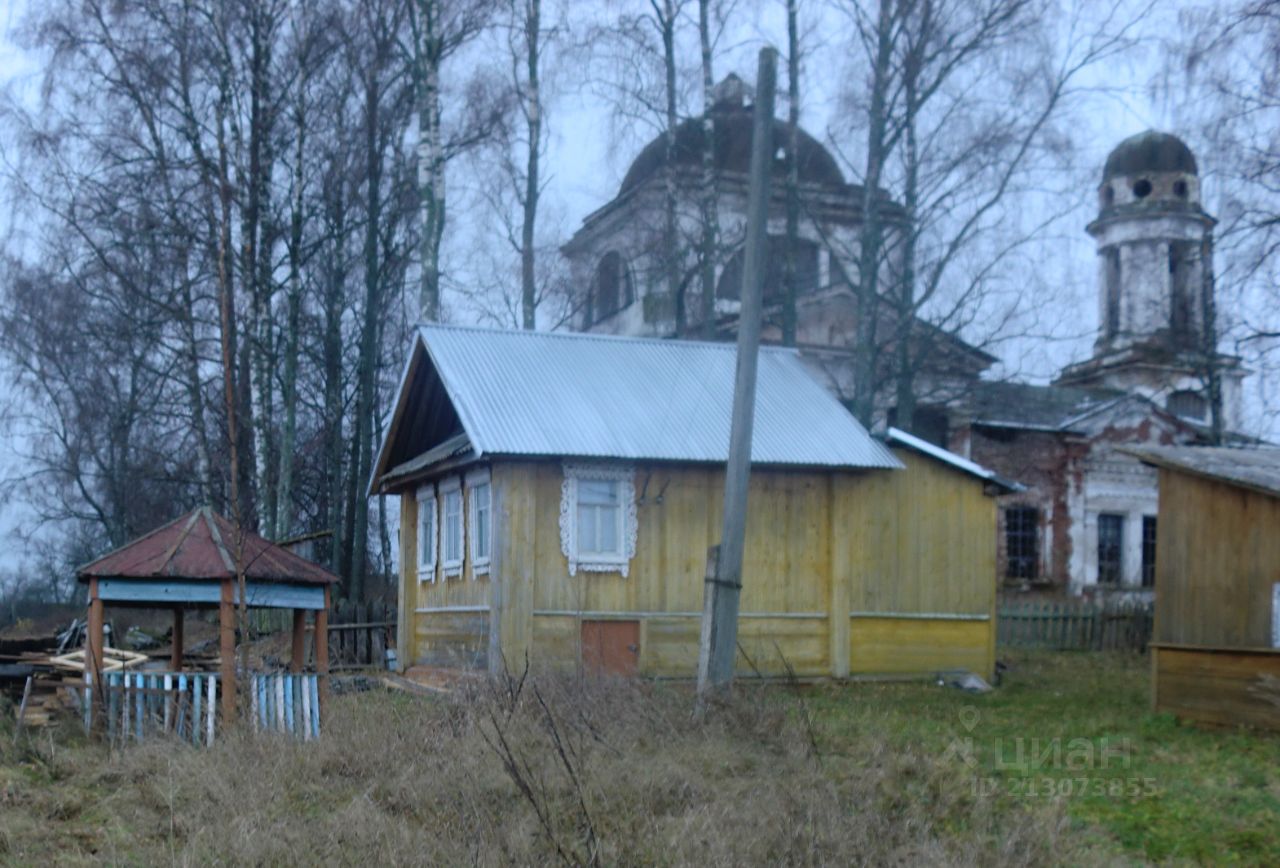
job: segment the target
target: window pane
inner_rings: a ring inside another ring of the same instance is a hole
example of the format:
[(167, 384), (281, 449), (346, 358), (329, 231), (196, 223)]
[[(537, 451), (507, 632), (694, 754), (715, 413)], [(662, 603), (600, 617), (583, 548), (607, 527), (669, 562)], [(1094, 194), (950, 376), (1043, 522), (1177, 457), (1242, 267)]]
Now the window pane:
[(1157, 520), (1156, 516), (1144, 516), (1142, 530), (1142, 586), (1147, 587), (1154, 587), (1155, 579), (1155, 567)]
[(1006, 576), (1012, 578), (1036, 578), (1038, 574), (1038, 554), (1039, 510), (1031, 507), (1014, 507), (1005, 509), (1006, 554), (1007, 567)]
[(475, 555), (480, 559), (489, 558), (489, 527), (490, 505), (490, 488), (487, 483), (476, 487), (472, 495), (475, 499), (475, 525), (473, 529), (475, 550)]
[(604, 553), (618, 553), (620, 548), (618, 544), (618, 522), (620, 510), (616, 505), (612, 507), (600, 507), (598, 517), (600, 536), (600, 545), (599, 552)]
[(1098, 519), (1098, 584), (1116, 585), (1120, 583), (1122, 573), (1123, 553), (1123, 530), (1124, 516), (1116, 514), (1099, 514)]
[(462, 560), (462, 496), (461, 491), (450, 491), (445, 496), (445, 543), (444, 560), (452, 562), (458, 562)]
[(603, 505), (610, 505), (618, 503), (620, 483), (614, 480), (578, 480), (578, 502), (582, 504)]
[(428, 564), (434, 562), (434, 500), (419, 502), (419, 535), (418, 539), (419, 553), (419, 563)]
[(580, 552), (596, 552), (596, 507), (585, 505), (580, 503), (578, 509), (578, 547)]

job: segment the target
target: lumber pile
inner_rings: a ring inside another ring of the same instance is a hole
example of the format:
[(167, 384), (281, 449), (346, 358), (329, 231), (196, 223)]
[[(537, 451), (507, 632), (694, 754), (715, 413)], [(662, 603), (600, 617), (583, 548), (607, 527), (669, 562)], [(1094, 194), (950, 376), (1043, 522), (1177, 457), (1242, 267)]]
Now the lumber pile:
[[(25, 675), (21, 700), (16, 704), (15, 713), (19, 728), (49, 726), (64, 712), (83, 713), (84, 691), (86, 684), (84, 677), (86, 651), (80, 650), (66, 654), (50, 656), (46, 654), (28, 653), (21, 655), (17, 663), (9, 665), (7, 674), (11, 681)], [(148, 660), (148, 655), (108, 647), (104, 649), (103, 672), (117, 671), (136, 668)]]

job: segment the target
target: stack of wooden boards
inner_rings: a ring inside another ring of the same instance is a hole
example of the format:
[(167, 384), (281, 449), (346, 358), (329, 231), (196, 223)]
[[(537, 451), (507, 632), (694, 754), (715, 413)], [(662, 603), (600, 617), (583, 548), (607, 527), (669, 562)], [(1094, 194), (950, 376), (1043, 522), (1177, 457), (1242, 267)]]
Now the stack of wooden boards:
[[(24, 654), (14, 668), (29, 668), (21, 698), (15, 710), (18, 728), (47, 726), (56, 721), (59, 712), (67, 711), (79, 714), (83, 712), (86, 682), (84, 678), (85, 664), (85, 652), (81, 650), (62, 655)], [(109, 647), (104, 649), (103, 672), (122, 671), (138, 667), (149, 659), (146, 655)]]

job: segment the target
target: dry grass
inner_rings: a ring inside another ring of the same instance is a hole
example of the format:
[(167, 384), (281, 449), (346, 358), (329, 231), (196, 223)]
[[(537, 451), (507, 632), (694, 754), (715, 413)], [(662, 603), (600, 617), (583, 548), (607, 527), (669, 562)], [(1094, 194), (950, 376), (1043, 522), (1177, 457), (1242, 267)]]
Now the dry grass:
[(983, 863), (1074, 862), (1097, 855), (1055, 802), (1011, 810), (976, 795), (968, 771), (934, 753), (888, 750), (882, 732), (825, 743), (821, 725), (811, 741), (800, 699), (782, 687), (748, 689), (700, 726), (690, 719), (691, 698), (685, 687), (547, 677), (489, 683), (442, 701), (377, 692), (335, 698), (323, 742), (309, 745), (240, 733), (207, 750), (159, 741), (113, 753), (69, 736), (62, 743), (45, 734), (16, 749), (0, 738), (0, 861), (216, 864), (508, 864), (646, 864)]

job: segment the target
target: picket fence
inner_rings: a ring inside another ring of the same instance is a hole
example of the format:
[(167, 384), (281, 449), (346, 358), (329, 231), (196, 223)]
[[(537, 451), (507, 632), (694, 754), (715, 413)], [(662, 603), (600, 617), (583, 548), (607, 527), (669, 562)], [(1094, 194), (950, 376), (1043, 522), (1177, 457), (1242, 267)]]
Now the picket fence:
[[(106, 729), (110, 742), (144, 741), (160, 733), (170, 733), (193, 744), (211, 745), (215, 741), (218, 716), (219, 679), (215, 674), (203, 673), (144, 672), (108, 672), (103, 675), (106, 684), (105, 697)], [(91, 701), (84, 702), (85, 726), (91, 728), (93, 710)]]
[[(218, 699), (221, 687), (219, 677), (214, 673), (166, 672), (110, 672), (104, 674), (106, 727), (107, 736), (112, 743), (139, 742), (164, 734), (198, 745), (211, 745), (215, 741), (220, 723)], [(258, 673), (249, 677), (251, 717), (255, 731), (285, 733), (306, 740), (318, 738), (320, 731), (319, 679), (316, 674)], [(83, 710), (86, 729), (92, 726), (93, 709), (87, 686)]]
[(1153, 625), (1153, 606), (1149, 601), (1126, 600), (1103, 603), (1085, 601), (1057, 602), (1002, 602), (998, 610), (998, 644), (1005, 647), (1063, 650), (1121, 650), (1144, 652), (1151, 640)]

